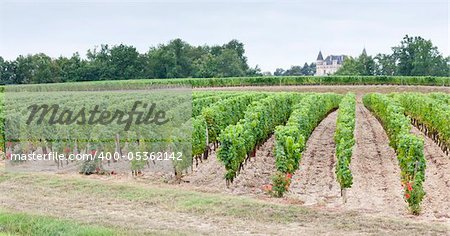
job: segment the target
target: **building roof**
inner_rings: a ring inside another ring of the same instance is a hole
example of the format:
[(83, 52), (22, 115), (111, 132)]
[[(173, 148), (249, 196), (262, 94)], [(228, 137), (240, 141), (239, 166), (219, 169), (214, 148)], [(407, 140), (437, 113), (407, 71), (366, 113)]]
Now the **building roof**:
[(330, 55), (329, 57), (328, 55), (324, 61), (324, 64), (328, 65), (332, 65), (333, 61), (336, 60), (337, 62), (337, 64), (342, 64), (344, 60), (345, 56), (343, 55)]
[(317, 62), (319, 60), (323, 60), (323, 57), (321, 52), (320, 50), (317, 58)]

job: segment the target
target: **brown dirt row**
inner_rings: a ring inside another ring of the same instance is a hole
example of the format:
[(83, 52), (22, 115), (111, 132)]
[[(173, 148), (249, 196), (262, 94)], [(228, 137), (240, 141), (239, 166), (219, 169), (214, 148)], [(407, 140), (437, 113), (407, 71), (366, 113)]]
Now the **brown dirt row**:
[(446, 220), (450, 222), (450, 159), (433, 141), (413, 126), (412, 133), (424, 138), (424, 152), (427, 163), (425, 174), (424, 191), (425, 189), (426, 194), (422, 203), (422, 213), (421, 217), (434, 217), (438, 219)]
[(273, 155), (273, 148), (275, 139), (273, 134), (264, 144), (260, 146), (256, 153), (255, 157), (250, 158), (245, 164), (243, 168), (230, 186), (227, 188), (224, 177), (225, 173), (225, 169), (222, 163), (220, 163), (216, 156), (216, 153), (213, 151), (207, 160), (203, 160), (203, 162), (188, 175), (183, 178), (185, 182), (184, 185), (193, 186), (197, 189), (200, 189), (213, 192), (224, 192), (242, 195), (260, 195), (264, 193), (262, 186), (271, 183), (271, 177), (275, 171), (275, 161)]
[(383, 128), (376, 118), (359, 101), (356, 108), (356, 117), (355, 132), (356, 146), (355, 146), (350, 167), (354, 178), (352, 187), (348, 191), (348, 200), (344, 207), (348, 209), (357, 209), (364, 212), (373, 212), (392, 215), (399, 215), (407, 213), (406, 204), (402, 198), (402, 190), (400, 178), (400, 171), (394, 150), (390, 147), (388, 138)]
[(299, 168), (294, 174), (292, 180), (288, 197), (296, 199), (302, 202), (306, 205), (319, 206), (331, 206), (340, 203), (340, 188), (336, 180), (334, 171), (336, 162), (334, 156), (335, 144), (333, 138), (336, 127), (337, 110), (327, 116), (316, 128), (311, 135), (307, 142), (306, 147), (301, 160)]
[(264, 185), (271, 184), (271, 178), (276, 171), (274, 154), (273, 153), (274, 149), (275, 137), (273, 134), (257, 151), (255, 156), (248, 160), (244, 167), (244, 169), (240, 171), (240, 173), (235, 179), (233, 183), (230, 187), (230, 191), (235, 194), (264, 194), (264, 190), (262, 188)]
[(345, 194), (346, 203), (340, 193), (340, 187), (336, 180), (335, 169), (336, 165), (334, 135), (336, 127), (337, 112), (332, 113), (319, 124), (309, 139), (299, 169), (294, 175), (289, 198), (298, 199), (306, 205), (311, 205), (317, 207), (324, 207), (332, 209), (351, 210), (372, 214), (378, 214), (396, 216), (404, 214), (406, 210), (406, 205), (402, 199), (398, 165), (394, 151), (388, 145), (388, 139), (382, 127), (379, 123), (362, 104), (358, 103), (357, 107), (355, 132), (356, 142), (350, 167), (354, 176), (353, 185)]
[[(397, 159), (394, 151), (389, 145), (389, 140), (383, 128), (376, 118), (367, 110), (359, 100), (357, 105), (355, 134), (356, 142), (350, 167), (354, 178), (352, 187), (346, 191), (346, 203), (340, 195), (339, 186), (335, 178), (335, 146), (333, 138), (335, 130), (336, 113), (332, 113), (320, 123), (309, 139), (298, 171), (294, 175), (287, 199), (296, 199), (298, 203), (315, 207), (326, 208), (334, 210), (355, 211), (371, 215), (411, 218), (404, 200), (400, 179), (400, 172)], [(425, 144), (425, 154), (428, 161), (425, 186), (427, 194), (423, 203), (423, 214), (413, 218), (417, 220), (446, 222), (450, 224), (450, 202), (448, 198), (450, 194), (450, 161), (433, 141), (426, 137)], [(420, 132), (415, 129), (413, 130), (423, 136)]]
[(224, 177), (225, 173), (225, 169), (222, 163), (220, 163), (216, 156), (216, 152), (212, 151), (208, 157), (208, 159), (204, 160), (196, 167), (194, 167), (193, 171), (184, 177), (183, 178), (184, 184), (193, 186), (195, 188), (199, 188), (203, 190), (217, 192), (226, 190), (226, 183)]

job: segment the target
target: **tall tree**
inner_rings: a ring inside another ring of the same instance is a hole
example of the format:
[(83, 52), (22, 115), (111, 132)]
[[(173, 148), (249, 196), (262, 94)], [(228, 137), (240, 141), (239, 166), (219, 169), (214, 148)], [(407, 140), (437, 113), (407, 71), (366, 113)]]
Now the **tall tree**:
[(60, 80), (59, 73), (60, 75), (60, 70), (50, 57), (42, 53), (40, 53), (31, 56), (32, 67), (33, 69), (32, 70), (31, 83), (42, 83), (63, 82)]
[(357, 58), (350, 57), (346, 57), (344, 60), (343, 65), (339, 68), (335, 74), (336, 75), (361, 75), (361, 68), (360, 63)]
[(444, 58), (430, 40), (426, 40), (419, 36), (413, 37), (406, 35), (401, 42), (399, 46), (393, 47), (393, 56), (396, 60), (398, 68), (397, 71), (399, 75), (411, 76), (414, 75), (424, 75), (445, 76), (449, 75), (448, 59)]
[(86, 80), (102, 80), (111, 79), (113, 74), (112, 70), (109, 66), (110, 56), (110, 50), (109, 45), (100, 45), (100, 49), (96, 48), (88, 50), (86, 55), (89, 63), (85, 70), (86, 75), (85, 76)]
[(33, 82), (32, 78), (33, 74), (33, 66), (32, 57), (29, 55), (25, 57), (21, 55), (14, 60), (14, 71), (15, 75), (13, 80), (12, 83), (17, 84), (24, 84), (31, 83)]
[(282, 76), (284, 74), (285, 70), (281, 68), (277, 68), (274, 73), (274, 76)]
[(291, 68), (287, 70), (286, 71), (284, 74), (286, 76), (298, 76), (302, 75), (302, 67), (300, 66), (291, 66)]
[(396, 74), (397, 73), (396, 70), (397, 70), (396, 63), (394, 56), (387, 54), (379, 54), (375, 57), (376, 65), (375, 74), (378, 75), (385, 75), (392, 76)]
[(69, 58), (61, 56), (59, 57), (54, 61), (56, 64), (60, 69), (60, 80), (63, 81), (81, 81), (86, 80), (86, 72), (87, 61), (81, 59), (80, 55), (77, 53), (75, 53)]
[(110, 68), (111, 74), (111, 79), (124, 79), (141, 77), (143, 74), (143, 69), (139, 53), (135, 47), (121, 44), (120, 45), (112, 47), (109, 53), (108, 67)]
[(1, 83), (5, 84), (5, 81), (7, 81), (6, 75), (4, 75), (7, 69), (6, 61), (0, 56), (0, 79)]
[(316, 63), (312, 62), (312, 64), (311, 62), (309, 66), (310, 70), (310, 74), (308, 75), (314, 75), (316, 71)]
[(335, 74), (338, 75), (358, 75), (363, 76), (374, 75), (376, 68), (375, 60), (370, 56), (368, 56), (365, 49), (364, 49), (360, 56), (356, 58), (348, 57), (345, 58), (343, 64), (338, 70)]
[(301, 69), (300, 71), (301, 75), (308, 75), (310, 74), (310, 70), (309, 66), (305, 61), (305, 63)]
[(363, 51), (359, 57), (358, 60), (359, 65), (359, 69), (360, 75), (368, 76), (369, 75), (373, 75), (375, 72), (376, 67), (374, 59), (373, 60), (372, 56), (368, 56), (366, 51), (364, 48)]
[(216, 66), (217, 71), (214, 73), (219, 77), (238, 77), (246, 75), (248, 68), (248, 67), (243, 64), (238, 52), (232, 49), (226, 48), (222, 50), (222, 51), (215, 59)]

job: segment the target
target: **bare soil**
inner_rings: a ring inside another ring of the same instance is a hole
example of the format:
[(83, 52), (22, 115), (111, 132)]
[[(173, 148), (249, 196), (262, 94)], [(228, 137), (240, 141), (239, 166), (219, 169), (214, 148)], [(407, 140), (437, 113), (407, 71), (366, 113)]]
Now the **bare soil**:
[[(427, 194), (423, 202), (423, 213), (417, 217), (411, 216), (403, 199), (403, 190), (400, 179), (400, 171), (395, 152), (389, 145), (389, 140), (382, 126), (379, 122), (361, 102), (359, 96), (356, 111), (356, 121), (355, 132), (356, 144), (353, 151), (352, 162), (350, 166), (353, 176), (353, 186), (345, 191), (341, 197), (340, 188), (335, 176), (335, 144), (333, 139), (337, 112), (332, 113), (322, 121), (314, 131), (309, 139), (298, 170), (293, 174), (293, 179), (287, 199), (295, 199), (297, 203), (315, 208), (323, 208), (335, 211), (354, 211), (370, 215), (379, 216), (413, 218), (417, 220), (443, 222), (450, 224), (450, 202), (448, 198), (450, 194), (450, 160), (431, 139), (425, 137), (425, 154), (428, 161), (427, 166), (425, 188)], [(414, 127), (413, 132), (421, 136), (425, 136)]]
[(271, 179), (272, 175), (276, 172), (275, 161), (273, 153), (274, 149), (275, 137), (273, 134), (257, 151), (255, 157), (250, 158), (244, 166), (244, 169), (240, 171), (239, 175), (235, 178), (234, 183), (230, 185), (229, 189), (231, 193), (238, 194), (252, 194), (259, 195), (264, 194), (263, 186), (266, 185), (271, 184)]
[(418, 128), (413, 127), (412, 132), (413, 133), (424, 138), (424, 152), (427, 163), (425, 174), (424, 191), (425, 189), (426, 194), (422, 203), (422, 213), (421, 217), (428, 217), (450, 222), (450, 159), (439, 147), (433, 140), (429, 138), (417, 129)]
[(222, 163), (217, 159), (215, 150), (209, 155), (208, 159), (199, 164), (197, 168), (194, 168), (193, 172), (183, 178), (184, 185), (189, 186), (194, 186), (194, 188), (210, 192), (225, 192), (240, 195), (264, 195), (263, 186), (271, 183), (271, 177), (275, 172), (275, 160), (273, 156), (273, 150), (275, 139), (273, 134), (264, 144), (260, 146), (256, 153), (255, 157), (248, 159), (243, 168), (231, 184), (227, 187), (224, 177), (225, 173), (225, 169)]
[(389, 140), (383, 128), (376, 118), (365, 108), (363, 104), (359, 101), (356, 108), (356, 115), (355, 134), (356, 144), (353, 152), (352, 161), (350, 167), (354, 178), (352, 187), (347, 190), (348, 198), (345, 208), (368, 212), (373, 212), (394, 215), (401, 215), (407, 213), (407, 206), (402, 197), (402, 190), (400, 178), (400, 171), (395, 152), (389, 145)]
[(333, 139), (336, 127), (337, 110), (327, 116), (316, 128), (311, 135), (307, 142), (306, 147), (301, 160), (299, 168), (294, 174), (292, 180), (288, 197), (296, 199), (302, 202), (306, 205), (319, 206), (334, 206), (340, 203), (340, 187), (336, 180), (335, 170), (336, 160), (334, 156), (335, 150), (335, 143)]
[(183, 182), (196, 188), (200, 188), (207, 191), (217, 192), (226, 190), (226, 183), (224, 177), (225, 173), (225, 169), (222, 163), (220, 163), (216, 156), (216, 152), (212, 151), (206, 160), (203, 160), (198, 166), (194, 168), (192, 172), (183, 178)]

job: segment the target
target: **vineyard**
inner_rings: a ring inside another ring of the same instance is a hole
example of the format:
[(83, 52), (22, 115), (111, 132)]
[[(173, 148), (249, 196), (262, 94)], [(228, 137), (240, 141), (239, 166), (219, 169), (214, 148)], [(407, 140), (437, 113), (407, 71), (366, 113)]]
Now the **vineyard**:
[[(355, 124), (357, 103), (355, 94), (348, 93), (344, 96), (336, 94), (306, 93), (281, 93), (279, 94), (269, 94), (248, 106), (246, 110), (241, 108), (234, 113), (237, 118), (233, 121), (227, 121), (218, 135), (214, 132), (208, 132), (202, 140), (210, 140), (210, 144), (203, 154), (203, 158), (210, 152), (214, 150), (220, 165), (224, 167), (223, 178), (228, 186), (233, 184), (233, 180), (238, 177), (240, 172), (246, 168), (246, 163), (256, 158), (256, 152), (269, 138), (273, 134), (274, 138), (272, 158), (274, 162), (272, 173), (268, 181), (261, 183), (265, 192), (279, 198), (289, 191), (296, 173), (298, 173), (304, 151), (308, 149), (307, 142), (313, 132), (322, 120), (329, 114), (338, 109), (333, 139), (335, 147), (333, 155), (334, 171), (335, 177), (332, 179), (340, 185), (340, 195), (346, 202), (345, 189), (351, 189), (353, 182), (351, 160), (359, 157), (353, 154), (355, 147)], [(411, 93), (390, 94), (386, 95), (375, 93), (363, 95), (362, 100), (363, 104), (358, 104), (369, 110), (383, 128), (389, 139), (388, 144), (394, 151), (399, 172), (398, 183), (403, 189), (401, 196), (413, 214), (421, 214), (421, 204), (425, 196), (426, 174), (427, 161), (424, 152), (424, 137), (410, 132), (415, 126), (433, 141), (433, 144), (441, 148), (443, 161), (448, 163), (448, 130), (450, 118), (446, 94), (438, 93), (425, 94)], [(213, 112), (214, 105), (204, 109), (203, 117), (197, 119), (206, 119), (205, 114), (219, 114), (220, 108)], [(215, 126), (215, 122), (209, 122), (200, 130)], [(446, 180), (447, 191), (450, 183)], [(230, 104), (229, 109), (237, 105)], [(197, 164), (198, 170), (203, 168)]]
[[(104, 81), (82, 82), (73, 82), (49, 84), (46, 89), (51, 90), (55, 88), (59, 89), (63, 88), (67, 90), (85, 90), (90, 88), (94, 85), (100, 86), (106, 89), (119, 85), (125, 88), (130, 87), (137, 87), (142, 88), (156, 86), (168, 86), (181, 85), (190, 86), (195, 88), (210, 87), (228, 87), (251, 86), (277, 86), (300, 85), (306, 85), (310, 86), (315, 85), (389, 85), (401, 85), (440, 86), (450, 86), (450, 77), (418, 76), (265, 76), (263, 77), (241, 77), (219, 78), (190, 78), (168, 79), (150, 79), (128, 80)], [(43, 86), (41, 85), (23, 85), (26, 86)], [(0, 91), (3, 91), (3, 87), (0, 87)]]
[[(283, 92), (238, 91), (194, 91), (188, 98), (175, 96), (161, 100), (169, 114), (182, 110), (188, 111), (186, 116), (171, 120), (171, 128), (162, 128), (167, 136), (159, 137), (153, 128), (134, 127), (124, 133), (120, 133), (118, 127), (106, 131), (99, 126), (94, 129), (87, 128), (76, 134), (59, 127), (50, 127), (52, 135), (45, 138), (33, 139), (31, 131), (20, 128), (21, 110), (15, 107), (6, 109), (16, 111), (9, 114), (2, 114), (0, 119), (16, 121), (6, 127), (16, 127), (12, 133), (1, 126), (4, 157), (8, 162), (14, 152), (36, 152), (46, 150), (58, 150), (66, 155), (73, 152), (92, 153), (114, 150), (124, 153), (137, 151), (150, 152), (155, 149), (162, 151), (185, 148), (184, 143), (188, 143), (188, 156), (181, 160), (172, 159), (170, 169), (159, 166), (158, 162), (136, 160), (115, 161), (96, 159), (88, 163), (79, 161), (55, 164), (58, 168), (57, 173), (71, 175), (77, 172), (91, 175), (84, 178), (102, 177), (112, 181), (123, 179), (130, 181), (129, 176), (140, 183), (164, 185), (197, 190), (201, 192), (253, 196), (271, 201), (304, 205), (308, 207), (360, 212), (367, 214), (375, 213), (392, 217), (417, 217), (422, 220), (437, 221), (450, 224), (450, 204), (447, 199), (450, 192), (450, 94), (441, 92), (425, 93), (409, 92), (384, 94), (380, 93), (357, 94), (353, 93)], [(336, 84), (345, 83), (360, 84), (371, 83), (362, 77), (346, 81), (345, 77), (330, 82), (321, 77), (320, 82), (292, 77), (280, 79), (279, 84)], [(399, 84), (447, 85), (448, 81), (428, 80), (425, 84), (418, 77), (404, 78), (399, 81), (393, 77), (386, 77), (386, 84)], [(111, 111), (120, 106), (131, 107), (129, 94), (109, 96)], [(209, 80), (215, 86), (240, 86), (253, 82), (249, 79)], [(70, 93), (50, 98), (74, 107)], [(30, 144), (5, 142), (15, 135), (34, 141)], [(172, 145), (150, 142), (151, 138), (168, 139), (177, 144)], [(32, 97), (19, 97), (26, 107), (36, 100)], [(276, 84), (275, 78), (259, 81), (265, 85)], [(89, 103), (90, 98), (87, 94), (76, 102)], [(203, 87), (192, 80), (186, 79), (191, 85)], [(105, 143), (94, 142), (103, 139), (111, 140)], [(45, 128), (39, 126), (35, 128), (45, 133)], [(144, 136), (149, 132), (156, 136)], [(56, 142), (57, 137), (65, 137)]]

